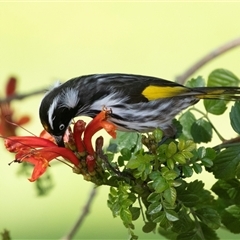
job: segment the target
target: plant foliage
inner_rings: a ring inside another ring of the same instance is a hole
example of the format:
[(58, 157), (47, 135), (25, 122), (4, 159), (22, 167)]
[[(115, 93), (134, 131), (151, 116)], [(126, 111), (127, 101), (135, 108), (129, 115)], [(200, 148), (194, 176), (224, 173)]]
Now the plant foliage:
[[(229, 102), (224, 100), (204, 100), (204, 110), (200, 110), (195, 106), (186, 111), (174, 122), (178, 131), (175, 139), (166, 139), (160, 129), (155, 129), (152, 133), (141, 134), (134, 132), (129, 133), (117, 132), (117, 138), (110, 141), (109, 145), (97, 159), (98, 168), (95, 174), (84, 179), (99, 185), (108, 185), (110, 189), (107, 203), (114, 217), (119, 217), (130, 234), (130, 239), (137, 239), (134, 230), (134, 222), (139, 218), (143, 219), (142, 231), (146, 233), (154, 231), (169, 239), (186, 240), (212, 240), (219, 239), (215, 230), (223, 227), (234, 233), (240, 233), (240, 148), (239, 137), (226, 141), (220, 132), (224, 132), (224, 128), (217, 129), (211, 119), (211, 114), (220, 115), (226, 112)], [(239, 85), (239, 79), (230, 71), (223, 69), (215, 69), (208, 77), (207, 86), (211, 87), (218, 86), (235, 86)], [(240, 102), (236, 101), (231, 108), (229, 116), (229, 122), (236, 134), (240, 134)], [(203, 181), (190, 179), (195, 174), (201, 174), (207, 170), (215, 179), (211, 189), (207, 189)], [(53, 187), (52, 179), (48, 177), (43, 181), (38, 183), (39, 194), (43, 194)], [(205, 86), (205, 81), (201, 76), (191, 80), (186, 85), (190, 87), (200, 87)], [(207, 147), (205, 143), (211, 143), (214, 132), (222, 142), (216, 147)]]
[[(145, 134), (131, 133), (118, 133), (117, 139), (111, 140), (110, 144), (106, 150), (106, 154), (114, 156), (118, 154), (116, 163), (113, 159), (112, 166), (122, 170), (113, 180), (109, 195), (108, 205), (115, 217), (119, 216), (124, 224), (128, 229), (132, 239), (138, 238), (134, 233), (134, 221), (140, 217), (144, 220), (142, 230), (146, 233), (156, 231), (169, 239), (185, 240), (206, 239), (219, 239), (215, 230), (223, 227), (234, 233), (240, 233), (239, 225), (240, 221), (240, 150), (238, 141), (226, 141), (215, 147), (206, 147), (201, 144), (211, 142), (214, 132), (219, 136), (220, 140), (224, 139), (221, 134), (210, 119), (210, 114), (221, 115), (227, 110), (228, 102), (224, 100), (204, 100), (205, 112), (195, 107), (189, 109), (180, 116), (178, 123), (181, 127), (175, 139), (165, 139), (161, 130), (157, 129), (150, 133)], [(206, 86), (237, 86), (240, 80), (232, 73), (224, 69), (217, 69), (210, 74)], [(233, 105), (229, 114), (231, 126), (236, 133), (240, 135), (240, 102), (236, 101)], [(191, 180), (192, 174), (200, 174), (206, 170), (216, 178), (211, 189), (206, 189), (205, 184), (199, 180)], [(189, 80), (187, 87), (200, 87), (205, 85), (203, 77)], [(200, 117), (196, 117), (196, 112), (200, 113)]]

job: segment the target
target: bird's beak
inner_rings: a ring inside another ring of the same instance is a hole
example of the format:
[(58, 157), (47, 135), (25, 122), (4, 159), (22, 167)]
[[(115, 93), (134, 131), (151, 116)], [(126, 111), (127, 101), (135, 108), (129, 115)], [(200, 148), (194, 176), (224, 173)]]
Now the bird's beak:
[(63, 139), (63, 136), (53, 136), (56, 142), (59, 147), (65, 147)]

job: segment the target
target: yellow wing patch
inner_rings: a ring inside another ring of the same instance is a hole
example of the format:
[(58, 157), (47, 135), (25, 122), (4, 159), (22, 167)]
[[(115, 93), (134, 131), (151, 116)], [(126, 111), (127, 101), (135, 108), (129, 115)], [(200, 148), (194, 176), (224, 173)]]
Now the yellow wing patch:
[(182, 93), (188, 92), (189, 91), (188, 88), (183, 87), (179, 86), (171, 86), (173, 87), (165, 86), (152, 86), (150, 85), (143, 90), (142, 95), (148, 99), (149, 101), (164, 98), (173, 97), (178, 95)]

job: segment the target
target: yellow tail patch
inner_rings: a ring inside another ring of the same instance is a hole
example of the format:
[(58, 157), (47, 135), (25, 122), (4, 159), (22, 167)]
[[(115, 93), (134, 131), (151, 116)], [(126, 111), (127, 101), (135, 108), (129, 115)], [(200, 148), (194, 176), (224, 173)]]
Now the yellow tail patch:
[(173, 87), (165, 86), (152, 86), (150, 85), (143, 90), (142, 95), (148, 99), (149, 101), (164, 98), (173, 97), (178, 95), (182, 93), (184, 93), (189, 91), (187, 88), (179, 86), (171, 86)]

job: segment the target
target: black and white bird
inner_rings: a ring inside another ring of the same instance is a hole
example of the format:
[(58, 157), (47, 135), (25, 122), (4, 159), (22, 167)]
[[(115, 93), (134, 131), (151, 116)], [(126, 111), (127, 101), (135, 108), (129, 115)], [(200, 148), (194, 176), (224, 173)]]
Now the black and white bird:
[(175, 131), (172, 125), (172, 120), (179, 112), (196, 103), (201, 99), (214, 99), (235, 100), (240, 99), (240, 87), (207, 87), (189, 88), (173, 82), (159, 78), (139, 75), (127, 74), (97, 74), (93, 75), (88, 75), (74, 78), (62, 84), (58, 84), (46, 93), (41, 103), (39, 111), (40, 119), (44, 129), (50, 133), (55, 139), (59, 146), (64, 146), (63, 137), (72, 119), (78, 116), (88, 116), (93, 118), (105, 107), (112, 110), (108, 120), (117, 126), (118, 130), (129, 131), (148, 132), (158, 127), (163, 130), (166, 136), (173, 136)]

